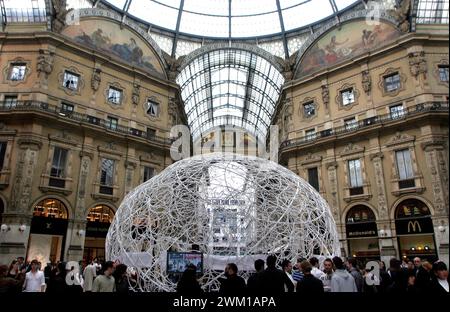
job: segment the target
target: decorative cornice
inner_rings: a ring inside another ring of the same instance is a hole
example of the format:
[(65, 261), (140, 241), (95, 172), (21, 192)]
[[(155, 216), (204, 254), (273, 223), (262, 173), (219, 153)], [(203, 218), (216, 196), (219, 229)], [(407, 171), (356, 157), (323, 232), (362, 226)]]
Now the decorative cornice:
[(61, 143), (68, 144), (75, 146), (79, 144), (72, 136), (68, 135), (66, 131), (64, 129), (60, 134), (52, 135), (54, 134), (49, 134), (48, 137), (50, 141), (57, 141)]
[(43, 145), (42, 141), (36, 138), (28, 137), (22, 137), (18, 139), (18, 143), (21, 149), (24, 149), (29, 148), (38, 150), (41, 149), (42, 145)]
[(421, 145), (422, 149), (426, 151), (433, 150), (440, 150), (444, 149), (445, 143), (445, 141), (441, 139), (435, 138), (433, 138), (421, 143)]
[(397, 132), (395, 136), (391, 137), (391, 138), (386, 144), (387, 147), (391, 146), (409, 142), (413, 142), (415, 140), (415, 136), (412, 136), (405, 133)]
[(385, 155), (381, 152), (377, 152), (369, 155), (371, 161), (375, 159), (382, 159), (384, 156)]
[(338, 163), (335, 161), (331, 161), (333, 162), (326, 163), (325, 165), (328, 170), (334, 169), (338, 167)]
[(353, 154), (360, 153), (364, 152), (365, 148), (358, 145), (354, 144), (350, 142), (345, 146), (343, 150), (340, 154), (342, 156), (349, 155)]
[(308, 154), (304, 160), (299, 163), (302, 165), (304, 165), (314, 163), (321, 162), (322, 160), (322, 156), (317, 156), (310, 153), (308, 153)]

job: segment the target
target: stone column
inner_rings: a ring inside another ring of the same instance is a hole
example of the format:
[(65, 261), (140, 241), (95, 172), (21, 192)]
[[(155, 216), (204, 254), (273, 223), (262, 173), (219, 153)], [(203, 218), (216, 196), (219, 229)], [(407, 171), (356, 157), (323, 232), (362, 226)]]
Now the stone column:
[(339, 238), (341, 245), (341, 252), (343, 256), (347, 256), (347, 250), (346, 237), (345, 224), (342, 224), (341, 219), (341, 213), (339, 205), (339, 196), (338, 189), (339, 191), (337, 172), (337, 166), (338, 166), (337, 162), (333, 161), (334, 162), (329, 162), (325, 164), (328, 172), (328, 177), (330, 185), (330, 191), (328, 194), (328, 203), (331, 209), (333, 217), (336, 223), (338, 234), (339, 232)]
[(41, 141), (31, 137), (22, 137), (18, 139), (18, 159), (15, 170), (15, 175), (12, 187), (11, 199), (3, 216), (3, 223), (9, 226), (8, 231), (0, 233), (0, 263), (10, 263), (12, 259), (21, 256), (26, 258), (26, 254), (32, 216), (31, 199), (33, 177), (38, 159), (38, 154), (42, 145)]
[(79, 261), (83, 259), (84, 242), (85, 238), (86, 224), (87, 222), (85, 218), (81, 219), (73, 219), (69, 220), (69, 222), (66, 237), (65, 255), (64, 259), (67, 261)]
[(432, 216), (436, 243), (438, 251), (438, 257), (448, 263), (449, 259), (448, 216), (449, 207), (448, 194), (448, 171), (443, 151), (444, 149), (444, 141), (431, 140), (421, 144), (425, 152), (426, 164), (430, 171), (431, 175), (432, 192), (434, 198), (433, 202), (434, 210), (434, 216)]
[(133, 183), (134, 173), (136, 171), (137, 163), (136, 161), (130, 160), (126, 160), (125, 163), (126, 172), (125, 177), (125, 187), (124, 194), (126, 195), (130, 192), (134, 185)]

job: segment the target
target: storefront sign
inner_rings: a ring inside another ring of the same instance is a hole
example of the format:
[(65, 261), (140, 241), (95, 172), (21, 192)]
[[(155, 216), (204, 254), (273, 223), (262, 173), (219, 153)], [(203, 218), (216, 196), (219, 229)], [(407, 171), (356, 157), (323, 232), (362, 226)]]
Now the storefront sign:
[(418, 234), (429, 233), (433, 233), (434, 231), (432, 222), (431, 218), (427, 217), (425, 218), (419, 218), (397, 219), (395, 220), (396, 226), (396, 230), (398, 235)]
[(68, 220), (66, 219), (53, 218), (45, 217), (33, 216), (31, 224), (31, 233), (41, 234), (60, 235), (65, 235), (67, 230)]
[(105, 238), (109, 229), (110, 225), (110, 223), (100, 222), (87, 222), (86, 229), (86, 236), (89, 237), (100, 237)]
[(374, 237), (378, 236), (377, 231), (377, 227), (376, 222), (365, 222), (363, 223), (350, 223), (346, 224), (346, 228), (347, 238), (368, 237)]

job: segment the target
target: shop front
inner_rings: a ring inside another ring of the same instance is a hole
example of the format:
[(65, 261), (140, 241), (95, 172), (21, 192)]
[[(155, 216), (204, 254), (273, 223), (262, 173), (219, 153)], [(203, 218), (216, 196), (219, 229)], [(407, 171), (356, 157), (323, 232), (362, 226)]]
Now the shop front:
[(363, 263), (372, 260), (380, 260), (380, 252), (379, 247), (377, 225), (375, 216), (371, 208), (364, 205), (356, 205), (349, 210), (346, 217), (346, 231), (348, 246), (348, 252), (349, 256), (355, 258)]
[(34, 207), (33, 216), (31, 223), (30, 234), (27, 252), (27, 262), (36, 259), (41, 262), (44, 267), (47, 262), (54, 262), (62, 261), (64, 257), (64, 247), (68, 224), (68, 216), (67, 209), (63, 203), (57, 199), (49, 198), (41, 201)]
[(417, 199), (408, 199), (401, 202), (396, 209), (396, 217), (395, 222), (400, 256), (404, 259), (412, 259), (415, 257), (419, 257), (423, 260), (433, 262), (438, 259), (435, 241), (433, 223), (431, 217), (429, 208), (421, 201)]
[(105, 259), (105, 245), (107, 233), (111, 223), (114, 217), (114, 213), (113, 209), (106, 205), (97, 205), (90, 209), (87, 218), (86, 233), (84, 249), (84, 254), (83, 258), (88, 261), (97, 257), (100, 261)]

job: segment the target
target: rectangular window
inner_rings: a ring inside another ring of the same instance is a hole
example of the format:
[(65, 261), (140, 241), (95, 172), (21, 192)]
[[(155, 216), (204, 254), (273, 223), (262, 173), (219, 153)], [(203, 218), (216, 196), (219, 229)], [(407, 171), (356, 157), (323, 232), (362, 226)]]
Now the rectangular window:
[(5, 154), (6, 152), (7, 142), (0, 142), (0, 171), (2, 170), (4, 163)]
[(405, 115), (405, 112), (402, 104), (398, 104), (400, 105), (395, 105), (390, 107), (389, 109), (390, 111), (390, 115), (392, 119), (396, 119), (401, 118)]
[(144, 182), (148, 180), (154, 176), (154, 173), (155, 169), (151, 167), (146, 167), (148, 166), (144, 167), (144, 173), (143, 182)]
[(149, 100), (147, 104), (148, 106), (147, 110), (147, 114), (154, 117), (158, 117), (159, 115), (160, 106), (159, 103), (155, 102), (156, 101)]
[(309, 168), (308, 171), (308, 181), (310, 185), (314, 187), (318, 192), (319, 190), (319, 185), (318, 168), (316, 167), (312, 168)]
[(305, 118), (306, 117), (310, 117), (315, 115), (315, 105), (313, 101), (303, 104), (303, 109)]
[(449, 82), (449, 66), (447, 65), (440, 65), (438, 66), (439, 74), (439, 78), (441, 82)]
[(354, 118), (345, 119), (344, 122), (345, 128), (346, 130), (350, 130), (354, 129), (358, 127), (358, 122), (357, 124), (356, 118), (352, 117)]
[(156, 130), (149, 128), (147, 128), (147, 138), (150, 139), (154, 139), (156, 136)]
[(12, 96), (11, 95), (9, 96), (5, 96), (4, 99), (4, 106), (7, 108), (13, 108), (17, 106), (18, 97), (16, 95)]
[(115, 161), (111, 159), (103, 158), (101, 164), (101, 171), (100, 184), (103, 186), (107, 186), (112, 187), (114, 183), (114, 171)]
[(108, 91), (108, 101), (113, 104), (118, 105), (122, 104), (121, 103), (122, 97), (122, 91), (118, 89), (111, 87), (110, 87)]
[(353, 160), (349, 160), (348, 163), (349, 176), (350, 182), (350, 186), (351, 188), (360, 187), (363, 185), (362, 178), (362, 172), (361, 163), (360, 159), (355, 159)]
[(384, 87), (386, 92), (391, 92), (396, 90), (400, 88), (400, 77), (398, 73), (395, 73), (384, 77)]
[(345, 106), (351, 104), (355, 102), (355, 97), (353, 88), (351, 88), (341, 91), (341, 95), (342, 105)]
[(63, 178), (65, 173), (66, 162), (68, 150), (63, 148), (57, 147), (55, 147), (53, 157), (51, 170), (50, 174), (52, 177)]
[(116, 130), (118, 125), (118, 119), (113, 117), (108, 116), (107, 119), (106, 124), (109, 129)]
[(63, 87), (64, 87), (71, 90), (77, 90), (80, 76), (77, 74), (67, 71), (65, 71), (64, 74), (63, 83)]
[(61, 106), (61, 112), (68, 113), (70, 113), (74, 111), (74, 105), (66, 103), (62, 103)]
[(306, 130), (305, 132), (305, 136), (306, 140), (311, 140), (315, 138), (316, 137), (316, 133), (315, 129), (309, 129), (311, 130)]
[(400, 180), (405, 180), (414, 178), (412, 163), (411, 157), (411, 153), (409, 149), (403, 149), (405, 150), (400, 150), (395, 152), (396, 156), (397, 168)]
[(22, 63), (12, 63), (11, 66), (10, 70), (9, 79), (12, 81), (21, 81), (25, 79), (26, 69), (26, 64)]

